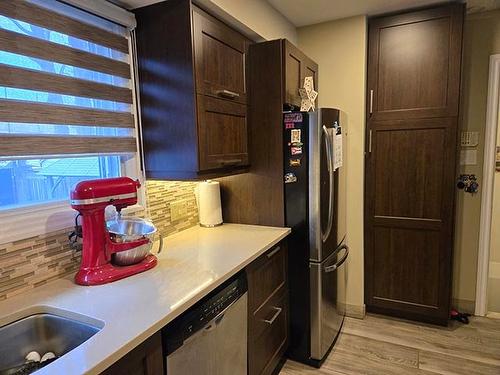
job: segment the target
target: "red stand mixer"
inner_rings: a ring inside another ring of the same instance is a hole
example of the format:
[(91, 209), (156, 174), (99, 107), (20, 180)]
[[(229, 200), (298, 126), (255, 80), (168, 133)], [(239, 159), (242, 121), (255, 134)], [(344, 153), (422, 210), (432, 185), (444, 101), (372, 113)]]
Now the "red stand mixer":
[(112, 282), (153, 268), (157, 263), (157, 257), (149, 253), (142, 261), (135, 264), (124, 266), (117, 266), (112, 263), (112, 255), (121, 252), (133, 249), (151, 242), (147, 238), (121, 243), (113, 242), (109, 233), (106, 228), (105, 215), (105, 210), (108, 205), (113, 205), (119, 214), (123, 208), (137, 203), (137, 190), (141, 186), (139, 181), (135, 181), (127, 177), (113, 178), (83, 181), (77, 184), (71, 192), (71, 206), (82, 215), (82, 226), (83, 248), (80, 268), (75, 277), (76, 283), (82, 285), (97, 285)]

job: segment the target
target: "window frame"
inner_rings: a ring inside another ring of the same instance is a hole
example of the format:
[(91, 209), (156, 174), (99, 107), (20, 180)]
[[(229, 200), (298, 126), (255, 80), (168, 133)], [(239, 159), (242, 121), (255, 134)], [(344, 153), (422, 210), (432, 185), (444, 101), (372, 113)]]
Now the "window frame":
[[(67, 230), (73, 228), (77, 212), (69, 205), (69, 191), (68, 199), (64, 200), (41, 203), (0, 211), (0, 244), (10, 243), (63, 230)], [(134, 116), (134, 136), (136, 140), (136, 151), (129, 156), (126, 160), (121, 162), (121, 174), (140, 181), (141, 187), (138, 191), (138, 201), (136, 205), (125, 208), (123, 212), (128, 214), (146, 210), (146, 194), (145, 177), (141, 163), (143, 159), (140, 132), (140, 111), (138, 107), (139, 98), (136, 69), (136, 49), (134, 43), (133, 31), (129, 29), (129, 33), (127, 37), (129, 46), (129, 64), (131, 72), (130, 84), (132, 91), (132, 97), (131, 112)], [(87, 157), (93, 154), (83, 154)], [(53, 155), (44, 155), (45, 158)]]

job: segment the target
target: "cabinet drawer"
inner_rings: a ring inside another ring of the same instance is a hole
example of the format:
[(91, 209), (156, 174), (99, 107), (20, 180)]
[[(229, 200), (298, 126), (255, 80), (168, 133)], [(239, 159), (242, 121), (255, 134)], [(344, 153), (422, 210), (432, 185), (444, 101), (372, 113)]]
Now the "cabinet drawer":
[(248, 272), (249, 294), (249, 311), (253, 313), (257, 311), (277, 290), (286, 284), (286, 246), (284, 241), (270, 250), (249, 266)]
[(281, 287), (280, 292), (276, 294), (250, 318), (249, 333), (249, 375), (264, 374), (271, 374), (276, 367), (286, 348), (288, 337), (288, 302), (286, 289)]
[(246, 104), (247, 97), (246, 88), (246, 75), (245, 71), (249, 40), (223, 23), (194, 6), (193, 11), (193, 34), (195, 57), (196, 83), (197, 93), (214, 96), (225, 99)]
[(248, 165), (248, 145), (247, 122), (247, 107), (244, 105), (202, 95), (197, 95), (198, 109), (199, 155), (199, 167), (200, 171), (213, 169)]

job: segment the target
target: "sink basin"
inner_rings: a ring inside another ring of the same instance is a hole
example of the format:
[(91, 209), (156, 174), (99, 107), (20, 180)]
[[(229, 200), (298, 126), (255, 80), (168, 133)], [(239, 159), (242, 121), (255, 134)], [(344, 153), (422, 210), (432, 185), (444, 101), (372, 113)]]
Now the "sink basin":
[(32, 351), (37, 351), (41, 356), (49, 351), (54, 353), (58, 358), (85, 342), (99, 331), (103, 327), (96, 325), (61, 316), (46, 312), (42, 312), (29, 315), (5, 325), (0, 328), (0, 374), (12, 372), (5, 370), (25, 364), (25, 356)]

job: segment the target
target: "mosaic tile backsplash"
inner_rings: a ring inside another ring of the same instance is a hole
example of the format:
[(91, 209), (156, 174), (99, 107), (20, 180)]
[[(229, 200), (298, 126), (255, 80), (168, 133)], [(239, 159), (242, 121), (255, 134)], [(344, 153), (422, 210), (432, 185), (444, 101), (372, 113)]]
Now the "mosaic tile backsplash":
[[(72, 250), (68, 243), (68, 234), (73, 228), (68, 229), (0, 245), (0, 301), (44, 284), (48, 282), (76, 272), (80, 261), (80, 253)], [(164, 237), (168, 236), (198, 224), (198, 214), (194, 192), (196, 183), (192, 182), (164, 181), (148, 181), (146, 185), (147, 189), (147, 207), (146, 212), (140, 215), (150, 218)], [(183, 200), (187, 207), (187, 215), (181, 219), (172, 222), (170, 215), (170, 203)]]

